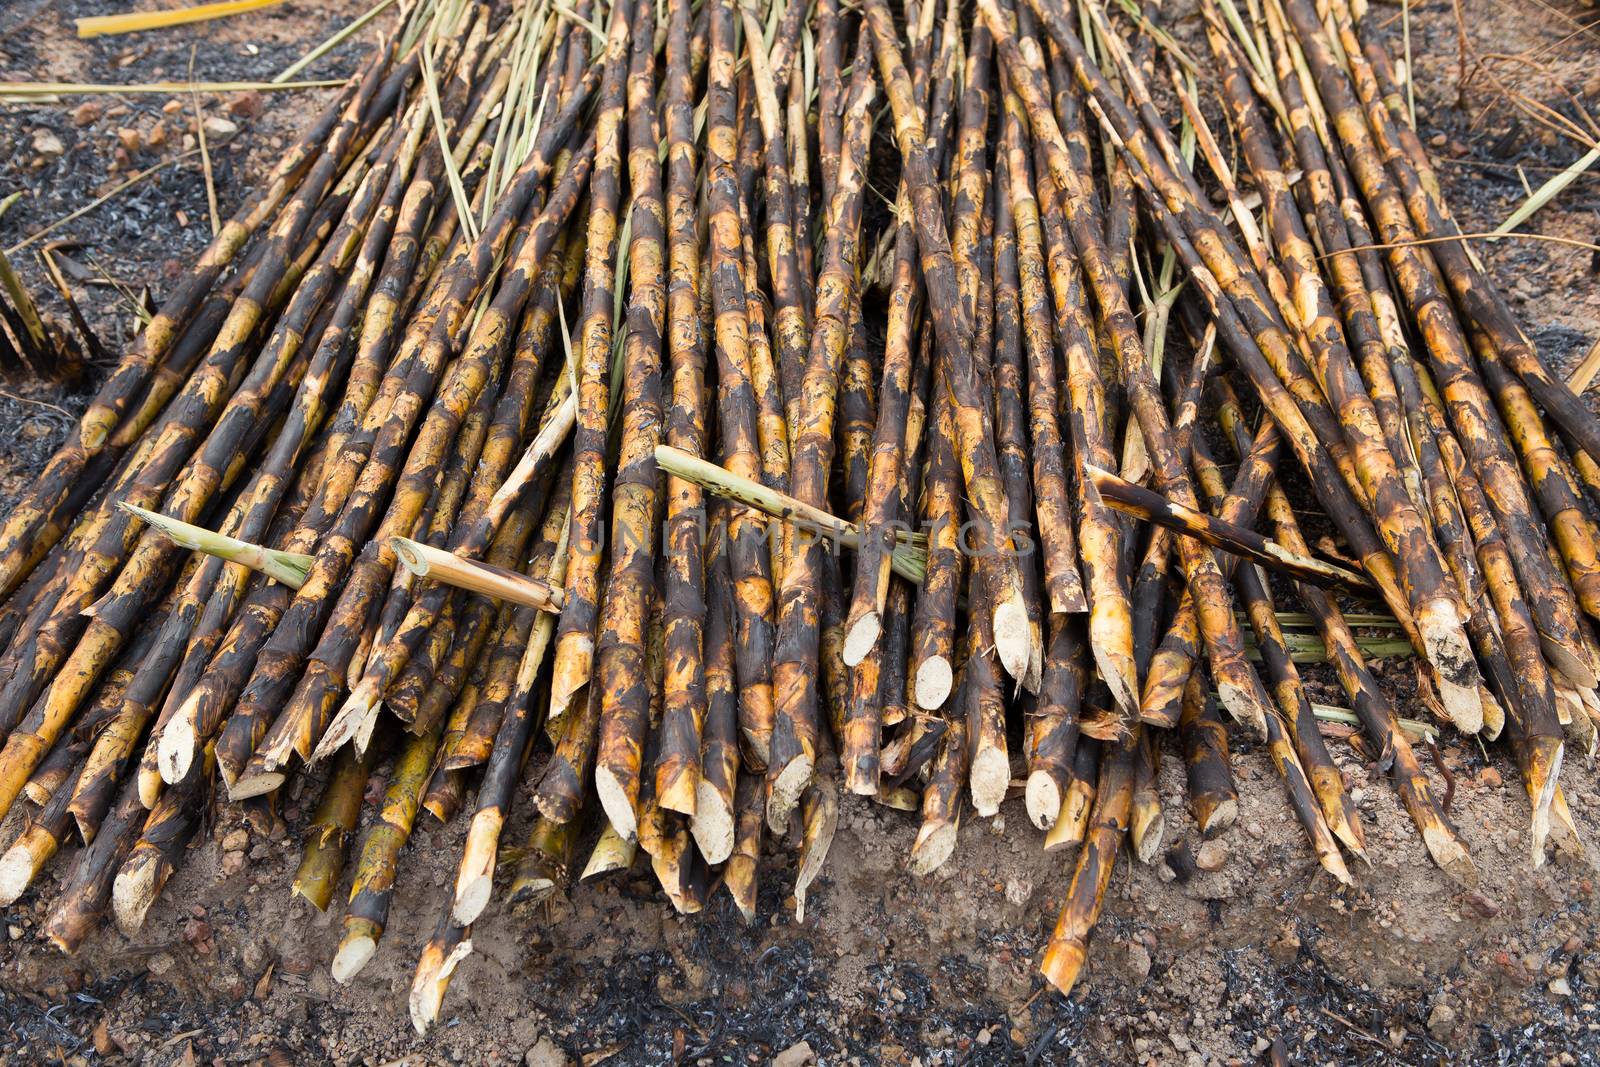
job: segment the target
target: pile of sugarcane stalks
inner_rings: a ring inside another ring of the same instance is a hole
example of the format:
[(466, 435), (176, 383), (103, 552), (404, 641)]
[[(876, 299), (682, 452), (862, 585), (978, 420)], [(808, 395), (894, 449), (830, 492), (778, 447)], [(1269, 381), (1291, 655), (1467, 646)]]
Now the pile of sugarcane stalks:
[[(1434, 862), (1458, 884), (1476, 877), (1412, 746), (1440, 726), (1507, 743), (1529, 797), (1534, 866), (1554, 847), (1583, 853), (1558, 783), (1566, 739), (1591, 753), (1600, 716), (1600, 424), (1542, 362), (1455, 225), (1360, 0), (1203, 1), (1205, 55), (1191, 54), (1159, 27), (1156, 7), (1060, 1), (790, 3), (423, 0), (251, 193), (103, 383), (76, 430), (0, 526), (0, 814), (23, 796), (36, 808), (0, 863), (0, 896), (15, 900), (71, 838), (78, 840), (44, 933), (70, 953), (110, 908), (125, 932), (141, 925), (214, 796), (270, 821), (278, 797), (320, 789), (292, 891), (345, 914), (331, 969), (345, 983), (376, 953), (417, 821), (469, 820), (457, 874), (417, 968), (410, 1009), (419, 1030), (433, 1022), (474, 923), (496, 897), (515, 906), (633, 864), (640, 848), (675, 909), (699, 912), (723, 886), (748, 918), (770, 838), (797, 851), (797, 908), (825, 862), (843, 793), (871, 798), (921, 820), (908, 864), (922, 875), (948, 862), (967, 808), (991, 818), (1017, 790), (1045, 849), (1078, 849), (1042, 972), (1063, 993), (1076, 981), (1121, 848), (1149, 863), (1169, 822), (1153, 783), (1163, 748), (1182, 751), (1196, 829), (1219, 834), (1237, 812), (1229, 729), (1264, 740), (1316, 862), (1341, 884), (1358, 879), (1365, 834), (1298, 673), (1308, 658), (1332, 664), (1369, 759), (1386, 771)], [(1434, 724), (1400, 720), (1366, 657), (1409, 652)], [(892, 204), (868, 176), (899, 173)]]

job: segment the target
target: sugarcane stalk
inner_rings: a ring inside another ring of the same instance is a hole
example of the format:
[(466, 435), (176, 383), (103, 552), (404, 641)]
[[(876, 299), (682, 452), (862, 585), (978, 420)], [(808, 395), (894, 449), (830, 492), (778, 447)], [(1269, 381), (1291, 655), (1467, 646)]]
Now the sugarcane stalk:
[(1089, 642), (1096, 667), (1109, 686), (1117, 708), (1129, 712), (1138, 710), (1139, 681), (1134, 662), (1133, 618), (1129, 609), (1129, 591), (1122, 563), (1122, 529), (1108, 507), (1089, 487), (1081, 467), (1089, 460), (1108, 470), (1117, 463), (1107, 438), (1107, 384), (1102, 380), (1082, 273), (1068, 236), (1056, 186), (1040, 153), (1037, 194), (1046, 245), (1046, 261), (1054, 310), (1057, 342), (1065, 357), (1066, 412), (1067, 434), (1074, 458), (1079, 546), (1089, 603)]
[[(743, 230), (736, 165), (735, 24), (732, 0), (721, 0), (710, 9), (711, 52), (709, 58), (706, 106), (706, 201), (709, 214), (706, 264), (714, 322), (713, 349), (717, 370), (716, 393), (723, 465), (739, 477), (760, 482), (764, 476), (757, 401), (751, 374), (749, 320), (743, 258)], [(774, 585), (770, 554), (757, 516), (744, 508), (730, 515), (729, 550), (736, 592), (737, 628), (735, 645), (739, 678), (741, 729), (754, 755), (766, 761), (774, 727)]]
[(397, 756), (376, 818), (364, 837), (351, 888), (339, 944), (331, 966), (332, 978), (345, 985), (361, 971), (376, 952), (384, 930), (398, 872), (398, 857), (410, 836), (422, 790), (426, 784), (441, 732), (437, 727), (428, 733), (408, 738)]
[[(697, 748), (682, 758), (686, 764), (693, 759), (695, 790), (690, 830), (701, 853), (712, 866), (729, 859), (736, 845), (737, 793), (740, 767), (739, 712), (733, 629), (736, 612), (727, 546), (727, 525), (722, 514), (709, 542), (712, 553), (707, 572), (710, 579), (704, 631), (703, 690), (706, 701)], [(661, 768), (669, 750), (664, 720), (657, 778), (662, 779)], [(667, 780), (678, 781), (684, 773), (668, 768)], [(673, 745), (687, 748), (687, 736)]]
[[(997, 8), (991, 3), (980, 3), (980, 10), (1000, 46), (1015, 87), (1024, 101), (1036, 139), (1044, 143), (1050, 173), (1064, 197), (1069, 227), (1080, 253), (1105, 324), (1116, 341), (1128, 397), (1166, 495), (1191, 508), (1196, 503), (1192, 485), (1171, 439), (1171, 430), (1158, 388), (1145, 359), (1126, 298), (1110, 272), (1100, 234), (1092, 227), (1083, 177), (1074, 169), (1057, 126), (1037, 82), (1041, 65), (1036, 44), (1029, 38), (1014, 38)], [(1263, 732), (1268, 703), (1260, 683), (1243, 658), (1242, 643), (1222, 575), (1210, 552), (1187, 537), (1179, 545), (1223, 705), (1241, 721)]]
[(1020, 101), (1008, 91), (1003, 100), (1007, 196), (1016, 234), (1020, 308), (1027, 361), (1027, 388), (1034, 502), (1042, 544), (1045, 580), (1054, 613), (1077, 613), (1089, 610), (1077, 562), (1078, 546), (1067, 486), (1064, 445), (1058, 420), (1060, 393), (1057, 381), (1039, 206), (1033, 192), (1032, 167), (1023, 133), (1024, 127)]
[[(1061, 806), (1044, 840), (1044, 847), (1048, 851), (1081, 845), (1085, 840), (1095, 797), (1101, 751), (1101, 743), (1087, 735), (1080, 738), (1062, 795)], [(1109, 703), (1109, 694), (1104, 694), (1102, 686), (1102, 704)]]
[(470, 928), (457, 924), (447, 913), (440, 920), (419, 958), (408, 996), (408, 1011), (414, 1030), (420, 1035), (425, 1035), (437, 1020), (445, 992), (456, 968), (472, 951)]
[(976, 379), (970, 362), (975, 324), (957, 270), (950, 233), (946, 229), (933, 165), (926, 148), (927, 136), (886, 4), (872, 0), (865, 9), (873, 46), (893, 110), (905, 177), (910, 189), (929, 314), (935, 329), (940, 363), (936, 376), (950, 395), (957, 458), (967, 492), (982, 520), (979, 524), (980, 558), (989, 561), (983, 568), (997, 650), (1002, 665), (1013, 678), (1022, 679), (1037, 657), (1009, 532), (1009, 515), (992, 439), (983, 416), (984, 404), (975, 391)]
[(530, 577), (490, 564), (477, 562), (405, 537), (393, 537), (389, 543), (400, 563), (415, 576), (514, 604), (535, 608), (559, 616), (564, 602), (564, 592), (547, 581)]
[[(666, 445), (698, 459), (706, 454), (705, 338), (701, 330), (699, 304), (700, 249), (696, 230), (694, 84), (690, 71), (689, 4), (676, 0), (667, 5), (667, 24), (664, 124), (667, 139), (665, 215), (667, 230), (666, 345), (670, 388), (663, 432)], [(700, 737), (707, 704), (703, 630), (706, 610), (703, 559), (704, 494), (699, 483), (676, 474), (662, 461), (659, 448), (655, 460), (665, 473), (665, 527), (662, 584), (665, 661), (661, 736), (655, 786), (658, 802), (673, 811), (697, 810)], [(709, 4), (701, 9), (709, 17)]]
[(1101, 761), (1090, 823), (1063, 907), (1043, 955), (1039, 970), (1063, 997), (1073, 988), (1087, 959), (1088, 939), (1097, 921), (1120, 847), (1129, 827), (1134, 789), (1134, 766), (1139, 739), (1135, 735), (1117, 744)]
[(631, 297), (624, 348), (621, 425), (622, 446), (612, 490), (611, 570), (599, 623), (598, 679), (603, 693), (594, 786), (612, 826), (626, 838), (635, 833), (650, 696), (645, 663), (645, 629), (655, 586), (655, 532), (659, 519), (655, 446), (660, 441), (662, 416), (660, 380), (665, 294), (664, 222), (655, 115), (654, 4), (641, 1), (635, 14), (634, 43), (629, 80), (629, 172), (633, 195), (629, 277)]
[(4, 853), (0, 855), (0, 903), (10, 905), (26, 892), (45, 865), (56, 854), (73, 824), (68, 806), (83, 766), (80, 756), (45, 804), (27, 823)]
[(193, 835), (199, 827), (205, 807), (211, 767), (203, 767), (201, 773), (165, 791), (157, 805), (148, 812), (141, 829), (117, 872), (111, 888), (111, 903), (118, 928), (126, 935), (132, 935), (142, 927), (149, 910), (175, 870)]
[(570, 874), (581, 824), (575, 820), (562, 825), (540, 816), (534, 820), (508, 894), (508, 901), (513, 904), (534, 904), (546, 899), (566, 882)]
[[(826, 501), (828, 475), (834, 454), (834, 422), (840, 372), (857, 285), (856, 269), (867, 147), (871, 126), (870, 105), (876, 92), (864, 29), (857, 47), (846, 107), (844, 153), (835, 178), (819, 278), (811, 347), (802, 381), (803, 403), (792, 439), (791, 491), (801, 502), (818, 508)], [(783, 577), (773, 653), (774, 723), (768, 769), (767, 825), (775, 832), (783, 832), (815, 769), (819, 718), (821, 543), (789, 523), (782, 530), (788, 567)]]
[(1089, 464), (1086, 470), (1097, 491), (1117, 510), (1166, 527), (1301, 581), (1308, 581), (1321, 586), (1337, 586), (1360, 592), (1371, 591), (1371, 583), (1365, 576), (1338, 565), (1295, 553), (1249, 529), (1185, 507)]
[(356, 828), (376, 750), (370, 744), (364, 752), (349, 748), (341, 753), (328, 779), (306, 831), (302, 858), (291, 885), (291, 893), (303, 897), (319, 911), (326, 912), (344, 867), (346, 841)]
[(1425, 251), (1409, 244), (1417, 235), (1407, 214), (1407, 207), (1382, 161), (1353, 90), (1333, 59), (1318, 21), (1305, 6), (1292, 2), (1283, 7), (1314, 78), (1317, 93), (1344, 150), (1343, 155), (1369, 207), (1383, 242), (1394, 245), (1385, 252), (1405, 301), (1420, 330), (1429, 359), (1449, 406), (1449, 414), (1510, 547), (1520, 582), (1529, 592), (1529, 602), (1554, 663), (1581, 685), (1592, 685), (1596, 674), (1576, 639), (1577, 606), (1562, 576), (1553, 572), (1544, 549), (1543, 534), (1534, 523), (1524, 484), (1483, 385), (1473, 368), (1470, 350), (1454, 311), (1435, 277)]

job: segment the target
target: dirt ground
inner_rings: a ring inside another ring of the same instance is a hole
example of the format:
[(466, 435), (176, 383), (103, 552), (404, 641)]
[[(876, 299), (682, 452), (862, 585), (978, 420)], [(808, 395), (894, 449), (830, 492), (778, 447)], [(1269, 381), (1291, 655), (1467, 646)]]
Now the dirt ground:
[[(411, 840), (381, 951), (348, 988), (329, 978), (340, 909), (322, 916), (287, 892), (314, 793), (300, 778), (269, 829), (220, 804), (136, 938), (106, 925), (69, 959), (35, 937), (65, 866), (59, 857), (34, 890), (4, 912), (0, 952), (0, 1056), (10, 1063), (532, 1063), (764, 1063), (803, 1040), (826, 1063), (942, 1064), (1171, 1063), (1600, 1063), (1600, 939), (1593, 860), (1529, 866), (1526, 803), (1505, 750), (1446, 736), (1429, 771), (1482, 875), (1477, 893), (1457, 890), (1432, 867), (1386, 780), (1344, 743), (1334, 745), (1366, 824), (1373, 864), (1343, 891), (1314, 864), (1265, 753), (1234, 735), (1241, 815), (1224, 837), (1228, 862), (1210, 873), (1178, 860), (1119, 864), (1086, 976), (1069, 1000), (1046, 990), (1034, 966), (1069, 880), (1072, 856), (1046, 855), (1016, 799), (993, 822), (967, 821), (954, 860), (926, 881), (905, 870), (915, 819), (847, 796), (829, 862), (799, 923), (792, 905), (794, 855), (780, 847), (765, 857), (758, 924), (746, 928), (723, 894), (698, 918), (676, 916), (645, 869), (567, 893), (526, 914), (495, 903), (478, 923), (434, 1032), (417, 1038), (404, 1009), (413, 964), (446, 898), (465, 827), (426, 821)], [(1600, 114), (1600, 9), (1577, 0), (1461, 0), (1465, 64), (1451, 0), (1428, 0), (1410, 7), (1419, 119), (1465, 229), (1490, 229), (1582, 150), (1535, 121), (1521, 94), (1576, 117), (1576, 101)], [(298, 0), (262, 13), (161, 34), (78, 41), (71, 19), (124, 8), (111, 0), (12, 0), (0, 5), (0, 78), (133, 82), (185, 77), (269, 78), (364, 8), (364, 0)], [(194, 120), (185, 100), (125, 94), (0, 106), (0, 192), (28, 192), (0, 223), (6, 246), (183, 148)], [(208, 238), (205, 182), (192, 159), (166, 169), (59, 232), (76, 292), (100, 337), (114, 353), (131, 337), (134, 305), (146, 287), (156, 295)], [(1540, 241), (1479, 245), (1548, 360), (1567, 367), (1600, 337), (1600, 258), (1584, 249)], [(215, 149), (216, 186), (224, 215), (325, 94), (211, 97), (206, 112), (240, 127)], [(0, 384), (0, 503), (40, 467), (87, 394), (15, 379)], [(1524, 228), (1583, 241), (1600, 241), (1600, 170), (1592, 171)], [(1600, 778), (1576, 751), (1562, 776), (1579, 828), (1600, 845)], [(1198, 847), (1175, 752), (1162, 765), (1167, 847), (1178, 854)], [(305, 77), (343, 76), (370, 40), (370, 32), (321, 60)], [(1169, 3), (1165, 19), (1184, 36), (1196, 30), (1191, 3)], [(1403, 53), (1400, 6), (1380, 5), (1396, 56)], [(1395, 694), (1410, 692), (1405, 662), (1380, 665)], [(31, 251), (15, 258), (36, 291), (45, 287)], [(525, 824), (515, 817), (503, 840), (520, 842)], [(1341, 704), (1332, 686), (1312, 698)]]

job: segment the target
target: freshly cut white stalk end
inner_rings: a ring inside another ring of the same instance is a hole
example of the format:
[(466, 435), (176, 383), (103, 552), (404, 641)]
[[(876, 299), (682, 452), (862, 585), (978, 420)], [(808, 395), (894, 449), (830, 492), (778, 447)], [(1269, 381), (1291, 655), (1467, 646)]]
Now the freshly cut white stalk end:
[(157, 766), (162, 781), (168, 784), (175, 784), (184, 780), (191, 766), (198, 744), (197, 718), (201, 693), (196, 689), (179, 707), (163, 729), (157, 743)]
[(934, 656), (926, 659), (918, 666), (914, 683), (914, 697), (919, 708), (928, 711), (935, 711), (942, 707), (953, 689), (953, 671), (949, 660), (942, 656)]
[(1024, 793), (1025, 806), (1031, 823), (1040, 831), (1048, 831), (1054, 826), (1060, 812), (1062, 800), (1060, 787), (1051, 775), (1043, 771), (1033, 771), (1028, 777)]
[(727, 860), (732, 852), (735, 840), (734, 817), (733, 811), (718, 791), (702, 779), (697, 783), (694, 815), (690, 819), (690, 830), (698, 848), (708, 865), (715, 866)]
[(958, 819), (928, 828), (925, 824), (919, 833), (911, 851), (910, 870), (916, 876), (927, 876), (944, 864), (952, 854), (957, 840), (959, 825)]
[(1027, 679), (1032, 656), (1032, 634), (1025, 607), (1019, 592), (1005, 602), (995, 606), (993, 613), (993, 626), (996, 654), (1007, 674), (1021, 683)]
[(36, 828), (30, 827), (19, 838), (0, 858), (0, 905), (10, 905), (24, 894), (44, 864), (55, 850), (55, 842), (41, 830), (34, 834)]
[(1416, 621), (1445, 713), (1458, 730), (1470, 735), (1479, 733), (1484, 727), (1483, 703), (1480, 694), (1481, 678), (1452, 602), (1429, 603), (1418, 613)]
[(408, 1006), (412, 1025), (419, 1036), (424, 1036), (437, 1020), (448, 985), (455, 969), (472, 951), (471, 938), (465, 938), (446, 954), (440, 955), (426, 951), (420, 960), (408, 998)]
[(331, 966), (331, 974), (335, 981), (342, 985), (347, 984), (363, 969), (376, 952), (377, 941), (368, 934), (354, 934), (341, 941)]
[(1424, 845), (1438, 867), (1450, 878), (1465, 888), (1475, 888), (1478, 883), (1478, 874), (1466, 850), (1455, 838), (1439, 827), (1429, 827), (1423, 831)]
[(767, 819), (769, 830), (780, 837), (787, 832), (794, 811), (797, 806), (801, 795), (812, 779), (815, 764), (811, 758), (802, 754), (793, 759), (773, 778), (767, 806)]
[(455, 885), (451, 920), (461, 926), (468, 926), (481, 914), (491, 897), (499, 834), (504, 821), (498, 809), (485, 809), (475, 813), (468, 834)]
[(981, 817), (989, 818), (998, 814), (1000, 805), (1003, 801), (1010, 782), (1010, 766), (1006, 753), (999, 748), (989, 747), (981, 750), (974, 755), (969, 772), (969, 788), (973, 805)]
[(843, 645), (842, 656), (846, 666), (855, 667), (862, 662), (875, 646), (882, 631), (881, 618), (877, 611), (870, 611), (859, 618), (847, 631)]
[(132, 936), (140, 930), (150, 907), (159, 892), (157, 877), (162, 861), (156, 854), (148, 854), (138, 858), (137, 862), (125, 866), (115, 877), (112, 893), (113, 910), (118, 927), (125, 936)]
[(625, 840), (636, 840), (638, 833), (638, 818), (632, 801), (614, 771), (605, 766), (597, 766), (594, 773), (595, 790), (613, 830)]

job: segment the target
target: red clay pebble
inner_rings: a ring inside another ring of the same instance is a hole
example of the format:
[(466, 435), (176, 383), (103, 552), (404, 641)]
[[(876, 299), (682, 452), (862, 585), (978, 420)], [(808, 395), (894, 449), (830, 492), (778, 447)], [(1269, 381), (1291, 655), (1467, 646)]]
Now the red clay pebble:
[(264, 105), (264, 97), (262, 93), (254, 91), (238, 94), (228, 106), (229, 113), (234, 116), (244, 118), (253, 118), (260, 114)]

